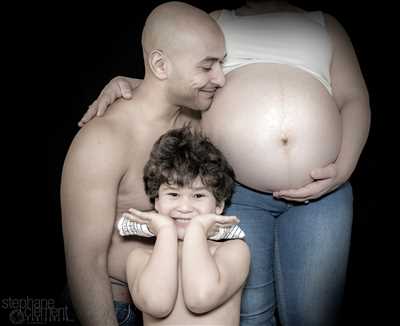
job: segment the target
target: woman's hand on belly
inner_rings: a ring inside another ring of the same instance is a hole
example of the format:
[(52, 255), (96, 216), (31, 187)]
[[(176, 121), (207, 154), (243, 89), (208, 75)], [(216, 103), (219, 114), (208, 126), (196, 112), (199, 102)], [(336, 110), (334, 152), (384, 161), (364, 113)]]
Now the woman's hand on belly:
[(324, 167), (312, 170), (310, 174), (313, 180), (312, 182), (298, 189), (291, 189), (273, 192), (273, 196), (276, 198), (280, 198), (291, 201), (302, 202), (318, 198), (325, 194), (329, 193), (339, 187), (346, 180), (342, 181), (339, 177), (337, 166), (334, 162)]

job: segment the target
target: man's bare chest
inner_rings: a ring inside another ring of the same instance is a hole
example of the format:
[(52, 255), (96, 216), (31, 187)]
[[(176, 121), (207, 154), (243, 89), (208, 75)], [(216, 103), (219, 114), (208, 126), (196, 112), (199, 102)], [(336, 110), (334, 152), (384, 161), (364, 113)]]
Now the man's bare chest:
[(128, 166), (126, 171), (122, 177), (119, 183), (117, 199), (117, 212), (123, 212), (132, 207), (141, 210), (149, 210), (153, 208), (145, 193), (144, 187), (143, 176), (143, 170), (146, 163), (149, 157), (149, 153), (144, 153), (142, 152), (132, 156), (127, 166)]

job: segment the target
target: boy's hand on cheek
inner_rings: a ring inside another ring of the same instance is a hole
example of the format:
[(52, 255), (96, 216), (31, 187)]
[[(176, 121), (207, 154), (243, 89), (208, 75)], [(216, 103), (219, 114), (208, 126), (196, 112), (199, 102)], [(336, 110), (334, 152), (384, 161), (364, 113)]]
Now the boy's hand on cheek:
[(202, 215), (198, 215), (192, 219), (191, 224), (197, 224), (201, 225), (207, 237), (212, 236), (217, 232), (220, 227), (228, 227), (240, 223), (239, 219), (235, 216), (227, 216), (215, 214), (206, 214)]
[(129, 211), (129, 215), (130, 219), (138, 223), (143, 224), (147, 224), (148, 228), (156, 237), (161, 230), (162, 229), (167, 227), (176, 229), (174, 222), (170, 217), (162, 215), (154, 211), (144, 212), (138, 210), (130, 207)]

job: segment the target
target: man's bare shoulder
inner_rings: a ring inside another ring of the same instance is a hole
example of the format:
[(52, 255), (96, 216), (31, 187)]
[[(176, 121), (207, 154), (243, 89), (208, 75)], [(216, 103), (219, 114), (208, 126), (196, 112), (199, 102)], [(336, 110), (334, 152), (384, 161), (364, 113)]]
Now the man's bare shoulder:
[[(132, 140), (132, 130), (134, 127), (129, 121), (128, 112), (131, 106), (132, 113), (134, 110), (134, 104), (130, 103), (127, 101), (116, 101), (110, 108), (106, 115), (102, 117), (97, 117), (88, 122), (77, 134), (74, 141), (83, 146), (103, 145), (105, 146), (109, 145), (120, 149), (129, 145)], [(138, 120), (133, 117), (132, 121)]]
[(132, 145), (133, 141), (131, 136), (124, 127), (124, 124), (113, 116), (107, 116), (93, 119), (78, 131), (73, 140), (68, 151), (65, 162), (65, 167), (69, 167), (75, 170), (88, 169), (93, 172), (93, 167), (96, 167), (96, 171), (104, 171), (109, 171), (113, 169), (115, 172), (120, 171), (121, 174), (126, 170), (129, 154), (132, 149)]
[(88, 154), (98, 150), (121, 150), (121, 146), (123, 143), (122, 139), (122, 134), (118, 130), (117, 126), (108, 120), (99, 118), (92, 121), (79, 130), (74, 139), (71, 145), (71, 149), (78, 150), (86, 151)]

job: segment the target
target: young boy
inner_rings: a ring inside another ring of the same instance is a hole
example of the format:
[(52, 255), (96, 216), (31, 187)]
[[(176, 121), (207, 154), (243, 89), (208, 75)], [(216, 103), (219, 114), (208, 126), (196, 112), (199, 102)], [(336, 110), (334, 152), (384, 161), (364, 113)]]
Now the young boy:
[(241, 293), (249, 270), (250, 254), (247, 244), (242, 240), (238, 239), (219, 242), (208, 240), (220, 226), (227, 228), (240, 222), (235, 216), (222, 216), (225, 202), (231, 196), (234, 184), (232, 169), (219, 151), (203, 136), (191, 132), (188, 126), (163, 134), (154, 146), (144, 170), (144, 178), (146, 194), (154, 204), (156, 212), (142, 212), (131, 208), (129, 217), (138, 224), (146, 224), (150, 232), (157, 236), (153, 249), (134, 249), (127, 260), (127, 279), (134, 304), (143, 312), (144, 325), (239, 325)]

